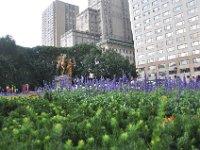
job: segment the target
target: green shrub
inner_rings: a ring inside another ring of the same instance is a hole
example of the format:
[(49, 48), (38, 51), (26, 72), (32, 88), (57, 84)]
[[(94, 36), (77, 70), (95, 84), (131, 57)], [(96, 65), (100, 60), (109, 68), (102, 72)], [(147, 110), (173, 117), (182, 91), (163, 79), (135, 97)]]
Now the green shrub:
[(99, 95), (92, 93), (85, 94), (81, 91), (73, 92), (66, 92), (68, 91), (50, 93), (44, 97), (0, 97), (0, 149), (30, 149), (87, 149), (117, 149), (121, 150), (134, 149), (140, 150), (149, 149), (200, 149), (200, 105), (199, 92), (185, 92), (178, 96), (176, 93), (169, 93), (165, 98), (159, 90), (151, 93), (135, 92), (113, 92), (103, 93)]

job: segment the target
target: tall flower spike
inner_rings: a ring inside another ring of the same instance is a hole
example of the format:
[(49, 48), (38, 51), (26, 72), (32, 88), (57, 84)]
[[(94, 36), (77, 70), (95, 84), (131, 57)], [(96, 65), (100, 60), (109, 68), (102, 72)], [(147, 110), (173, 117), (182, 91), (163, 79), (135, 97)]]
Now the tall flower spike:
[(184, 86), (186, 89), (187, 83), (186, 82), (186, 78), (184, 74), (183, 81)]
[(147, 76), (145, 72), (144, 81), (144, 91), (147, 92)]

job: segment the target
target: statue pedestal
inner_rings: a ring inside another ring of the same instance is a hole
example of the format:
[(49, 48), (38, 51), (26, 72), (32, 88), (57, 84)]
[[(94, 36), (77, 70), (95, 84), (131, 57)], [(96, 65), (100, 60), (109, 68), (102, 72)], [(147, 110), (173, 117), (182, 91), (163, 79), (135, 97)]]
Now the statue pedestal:
[(70, 86), (72, 83), (71, 79), (66, 75), (59, 75), (61, 76), (56, 76), (54, 81), (56, 85), (57, 88), (62, 87), (66, 87), (66, 88)]
[(62, 75), (58, 76), (55, 76), (55, 81), (59, 81), (64, 80), (62, 81), (67, 80), (68, 80), (68, 76), (66, 75)]

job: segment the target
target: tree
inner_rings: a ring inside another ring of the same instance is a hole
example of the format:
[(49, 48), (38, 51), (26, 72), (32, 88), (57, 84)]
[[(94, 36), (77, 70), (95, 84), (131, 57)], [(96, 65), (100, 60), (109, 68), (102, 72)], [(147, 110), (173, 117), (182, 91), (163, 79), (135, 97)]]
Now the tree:
[(98, 73), (98, 64), (97, 64), (99, 60), (99, 59), (101, 56), (101, 51), (99, 49), (95, 48), (94, 48), (90, 50), (90, 53), (86, 54), (82, 60), (81, 61), (82, 69), (80, 73), (82, 75), (89, 75), (89, 73), (93, 73), (97, 75)]
[(103, 76), (107, 78), (113, 78), (114, 74), (117, 77), (121, 77), (123, 72), (127, 74), (130, 72), (133, 72), (133, 68), (126, 59), (119, 54), (114, 51), (110, 50), (103, 52), (94, 45), (82, 44), (69, 48), (59, 48), (48, 46), (39, 46), (32, 48), (27, 48), (16, 45), (14, 41), (11, 36), (8, 36), (0, 38), (0, 86), (5, 88), (8, 85), (14, 85), (20, 89), (23, 84), (27, 83), (31, 85), (32, 89), (36, 86), (40, 86), (43, 84), (43, 80), (51, 82), (54, 78), (57, 72), (56, 70), (57, 58), (60, 54), (66, 54), (68, 58), (75, 58), (76, 64), (73, 69), (73, 77), (79, 77), (89, 75), (89, 73), (94, 73), (97, 78)]
[(34, 72), (32, 72), (32, 80), (31, 78), (32, 83), (34, 86), (38, 86), (42, 85), (44, 80), (47, 81), (51, 82), (54, 78), (56, 74), (56, 59), (58, 55), (62, 52), (61, 49), (55, 47), (39, 46), (31, 49), (29, 56), (29, 63), (31, 70), (34, 70)]
[(134, 66), (130, 65), (129, 61), (119, 54), (113, 50), (108, 50), (102, 54), (99, 61), (98, 68), (98, 76), (102, 75), (103, 76), (107, 78), (113, 78), (115, 76), (117, 78), (122, 77), (122, 76), (124, 72), (127, 76), (131, 72), (133, 76), (132, 67)]
[(77, 45), (71, 48), (70, 49), (70, 57), (74, 57), (76, 62), (76, 66), (73, 69), (73, 76), (79, 76), (77, 77), (88, 75), (89, 69), (92, 69), (92, 65), (94, 64), (94, 61), (97, 56), (101, 55), (101, 50), (97, 49), (98, 48), (94, 45), (82, 44), (78, 45)]
[(13, 55), (14, 54), (16, 50), (16, 46), (15, 42), (11, 36), (10, 35), (6, 35), (5, 37), (0, 38), (0, 53), (4, 55), (6, 54), (7, 55)]

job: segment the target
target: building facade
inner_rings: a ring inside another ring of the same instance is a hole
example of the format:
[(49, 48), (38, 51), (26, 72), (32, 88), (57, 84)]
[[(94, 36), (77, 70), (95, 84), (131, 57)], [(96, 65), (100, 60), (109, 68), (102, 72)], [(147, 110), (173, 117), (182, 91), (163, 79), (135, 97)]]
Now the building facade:
[(61, 46), (64, 47), (71, 47), (77, 44), (95, 44), (99, 42), (100, 40), (99, 25), (98, 21), (99, 19), (99, 15), (97, 10), (91, 8), (87, 8), (87, 9), (80, 13), (76, 18), (76, 29), (70, 30), (65, 33), (61, 36)]
[(109, 39), (114, 39), (129, 42), (133, 42), (132, 39), (131, 25), (130, 20), (129, 7), (128, 0), (88, 0), (88, 4), (89, 8), (95, 9), (98, 10), (99, 16), (99, 21), (101, 37), (102, 41)]
[(129, 9), (128, 0), (101, 0), (101, 8), (100, 13), (101, 27), (102, 41), (109, 39), (113, 39), (128, 42), (132, 42), (131, 25), (130, 20)]
[(135, 64), (134, 53), (134, 46), (132, 42), (131, 43), (117, 40), (105, 40), (107, 41), (97, 43), (97, 46), (103, 49), (103, 51), (106, 51), (108, 49), (112, 49), (123, 56), (125, 58), (128, 60), (129, 60), (130, 64)]
[(98, 11), (94, 9), (89, 8), (79, 14), (76, 18), (76, 30), (87, 32), (94, 33), (94, 34), (98, 34), (100, 33), (99, 28), (98, 19), (99, 21), (99, 16)]
[(101, 0), (88, 0), (88, 7), (93, 9), (100, 10), (100, 6)]
[(131, 25), (129, 11), (128, 0), (88, 0), (88, 8), (77, 16), (76, 21), (76, 30), (72, 30), (63, 34), (61, 41), (61, 46), (73, 46), (76, 44), (86, 43), (89, 44), (96, 42), (96, 45), (105, 50), (109, 49), (113, 49), (129, 60), (130, 63), (135, 63), (134, 58), (134, 46), (132, 38)]
[(42, 17), (42, 45), (49, 46), (53, 46), (60, 47), (61, 45), (60, 41), (61, 35), (62, 35), (66, 32), (71, 29), (75, 29), (76, 25), (76, 15), (78, 15), (79, 11), (79, 7), (74, 5), (69, 4), (56, 0), (43, 12)]
[(178, 75), (182, 77), (185, 75), (196, 76), (200, 74), (200, 6), (200, 0), (129, 0), (130, 13), (131, 19), (131, 23), (133, 38), (135, 45), (135, 53), (136, 65), (139, 74), (142, 78), (146, 72), (150, 78), (154, 78), (156, 74), (160, 77), (164, 77), (165, 75), (172, 76)]
[(97, 44), (100, 47), (106, 50), (107, 49), (113, 49), (129, 60), (129, 62), (134, 64), (135, 63), (134, 58), (134, 45), (132, 37), (131, 26), (128, 0), (88, 0), (88, 4), (89, 8), (96, 9), (98, 12), (99, 17), (98, 18), (98, 24), (99, 34), (101, 35), (100, 40)]
[(89, 32), (82, 31), (76, 30), (69, 30), (69, 31), (62, 35), (61, 38), (61, 46), (64, 47), (70, 47), (74, 46), (78, 44), (92, 44), (96, 45), (100, 40), (100, 35), (98, 34), (93, 33)]

